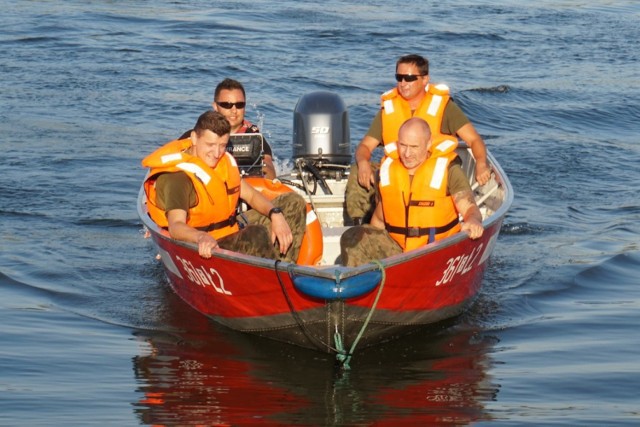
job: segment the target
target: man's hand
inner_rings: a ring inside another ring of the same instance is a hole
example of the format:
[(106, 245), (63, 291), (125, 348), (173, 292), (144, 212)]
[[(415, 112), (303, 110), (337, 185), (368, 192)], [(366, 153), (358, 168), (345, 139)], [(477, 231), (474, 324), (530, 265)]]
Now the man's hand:
[(279, 249), (280, 254), (286, 254), (293, 241), (293, 235), (291, 230), (283, 214), (281, 213), (275, 213), (271, 215), (271, 240), (273, 244), (278, 240)]
[(199, 254), (204, 258), (211, 258), (212, 250), (219, 247), (218, 241), (206, 232), (201, 232), (198, 236), (197, 241)]
[(492, 169), (488, 166), (486, 162), (478, 162), (476, 165), (476, 179), (479, 185), (484, 185), (490, 180)]
[(371, 164), (371, 157), (373, 150), (381, 143), (376, 139), (367, 135), (362, 140), (357, 147), (354, 155), (358, 168), (358, 181), (359, 185), (368, 190), (370, 190), (371, 186), (375, 186), (375, 175), (373, 172)]
[(372, 169), (370, 161), (365, 160), (361, 160), (363, 161), (358, 162), (358, 182), (360, 185), (368, 190), (370, 189), (372, 185), (375, 185), (375, 176)]
[(468, 221), (463, 222), (461, 227), (461, 231), (466, 232), (471, 239), (476, 239), (480, 238), (483, 234), (484, 229), (481, 223), (474, 218)]

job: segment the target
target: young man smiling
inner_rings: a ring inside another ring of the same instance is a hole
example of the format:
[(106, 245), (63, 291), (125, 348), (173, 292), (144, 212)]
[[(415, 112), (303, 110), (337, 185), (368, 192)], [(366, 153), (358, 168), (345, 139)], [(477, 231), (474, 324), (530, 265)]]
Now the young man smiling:
[[(200, 116), (189, 138), (183, 138), (170, 142), (159, 148), (142, 161), (143, 167), (149, 167), (150, 171), (144, 185), (150, 217), (159, 225), (167, 229), (173, 238), (197, 244), (200, 255), (205, 258), (211, 257), (212, 251), (218, 247), (260, 257), (296, 262), (306, 226), (306, 203), (301, 196), (293, 192), (281, 195), (270, 201), (257, 190), (240, 178), (240, 173), (234, 158), (227, 150), (230, 132), (230, 124), (220, 112), (208, 110)], [(236, 207), (240, 197), (260, 215), (252, 215), (256, 220), (240, 228), (236, 215)]]

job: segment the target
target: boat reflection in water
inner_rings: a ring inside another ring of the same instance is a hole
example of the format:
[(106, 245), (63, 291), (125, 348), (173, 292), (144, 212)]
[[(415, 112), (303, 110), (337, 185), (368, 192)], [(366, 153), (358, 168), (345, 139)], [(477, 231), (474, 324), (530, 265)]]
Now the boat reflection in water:
[[(359, 353), (354, 368), (349, 371), (335, 370), (335, 359), (328, 355), (231, 331), (212, 323), (183, 303), (167, 289), (165, 310), (162, 319), (167, 328), (159, 333), (136, 333), (137, 338), (148, 344), (144, 354), (133, 358), (134, 370), (142, 398), (133, 405), (142, 423), (157, 425), (341, 425), (458, 425), (488, 419), (483, 403), (496, 399), (497, 388), (486, 375), (490, 359), (488, 354), (495, 342), (471, 330), (460, 330), (460, 325), (438, 333), (425, 331)], [(172, 330), (189, 332), (168, 333)]]

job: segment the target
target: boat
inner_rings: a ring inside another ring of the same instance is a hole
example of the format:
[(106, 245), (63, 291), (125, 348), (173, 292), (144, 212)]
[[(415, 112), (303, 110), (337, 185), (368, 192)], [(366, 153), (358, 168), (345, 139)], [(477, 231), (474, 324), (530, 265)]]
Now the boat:
[[(276, 194), (294, 190), (308, 202), (307, 231), (298, 263), (290, 263), (261, 258), (217, 248), (209, 260), (198, 256), (197, 245), (172, 239), (166, 230), (157, 226), (148, 215), (144, 187), (140, 190), (137, 206), (143, 224), (156, 247), (172, 289), (186, 303), (215, 322), (234, 330), (333, 354), (346, 365), (356, 350), (379, 344), (419, 329), (455, 318), (465, 312), (477, 297), (504, 219), (513, 201), (514, 193), (506, 174), (490, 152), (487, 157), (493, 172), (490, 182), (479, 186), (474, 179), (475, 160), (464, 143), (459, 144), (457, 150), (483, 216), (484, 235), (476, 240), (469, 239), (465, 233), (459, 233), (411, 251), (356, 267), (345, 267), (340, 264), (340, 237), (352, 224), (345, 212), (345, 189), (352, 159), (350, 142), (348, 110), (339, 95), (325, 91), (307, 93), (298, 100), (294, 111), (292, 159), (293, 168), (273, 181), (247, 176), (248, 181), (262, 190)], [(236, 148), (235, 155), (261, 151), (253, 149), (236, 149), (243, 144), (261, 144), (261, 135), (231, 135), (230, 146)], [(247, 163), (255, 166), (255, 158)]]

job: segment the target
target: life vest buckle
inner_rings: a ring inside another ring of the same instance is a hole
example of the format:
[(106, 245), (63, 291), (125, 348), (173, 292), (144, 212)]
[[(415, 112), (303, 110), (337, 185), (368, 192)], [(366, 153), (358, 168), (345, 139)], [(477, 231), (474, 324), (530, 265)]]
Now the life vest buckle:
[(421, 229), (418, 227), (407, 227), (406, 232), (406, 236), (409, 237), (419, 237), (421, 236), (421, 232), (420, 234)]

